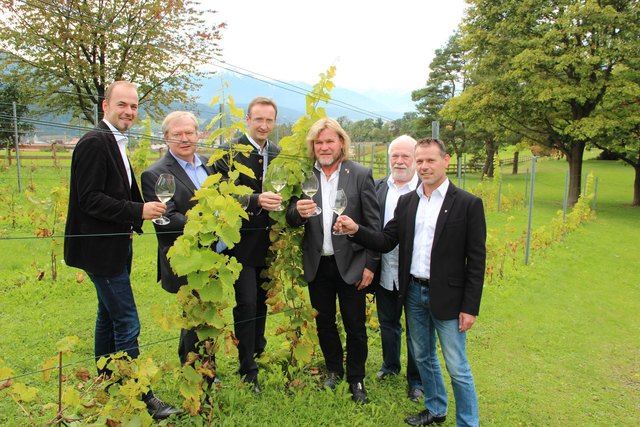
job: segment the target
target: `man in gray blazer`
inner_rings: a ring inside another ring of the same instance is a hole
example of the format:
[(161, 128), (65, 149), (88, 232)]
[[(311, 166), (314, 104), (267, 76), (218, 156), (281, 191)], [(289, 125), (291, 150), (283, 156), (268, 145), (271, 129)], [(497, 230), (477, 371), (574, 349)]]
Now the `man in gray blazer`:
[[(315, 161), (313, 172), (321, 183), (314, 200), (293, 198), (287, 210), (286, 219), (291, 226), (305, 226), (303, 249), (304, 276), (308, 283), (311, 304), (318, 312), (316, 319), (319, 340), (328, 371), (325, 386), (333, 389), (345, 373), (343, 362), (343, 349), (336, 323), (336, 296), (339, 300), (340, 310), (347, 337), (346, 342), (346, 376), (354, 402), (367, 403), (367, 397), (363, 382), (368, 349), (365, 323), (366, 313), (366, 288), (371, 284), (379, 257), (377, 253), (366, 250), (361, 246), (348, 241), (345, 236), (334, 235), (331, 230), (335, 217), (332, 206), (337, 190), (342, 188), (348, 200), (344, 213), (373, 229), (380, 229), (379, 207), (376, 198), (371, 170), (348, 159), (350, 138), (336, 120), (325, 118), (314, 123), (307, 136), (308, 153)], [(322, 214), (314, 216), (317, 205), (321, 207)]]
[[(172, 174), (175, 178), (176, 188), (173, 197), (166, 203), (167, 209), (165, 215), (170, 221), (167, 225), (154, 224), (158, 241), (157, 280), (161, 281), (162, 286), (167, 292), (177, 293), (180, 287), (188, 282), (185, 276), (179, 277), (175, 275), (167, 258), (167, 252), (173, 245), (175, 241), (183, 232), (186, 222), (186, 212), (196, 204), (192, 199), (196, 190), (202, 185), (207, 176), (214, 172), (212, 168), (207, 165), (207, 158), (196, 154), (198, 138), (198, 120), (192, 113), (184, 111), (175, 111), (166, 116), (162, 124), (162, 131), (169, 150), (166, 154), (142, 173), (142, 187), (144, 199), (148, 201), (157, 201), (155, 190), (156, 181), (161, 174)], [(179, 357), (182, 364), (186, 363), (189, 352), (195, 352), (198, 340), (195, 331), (184, 329), (181, 332), (178, 350)]]

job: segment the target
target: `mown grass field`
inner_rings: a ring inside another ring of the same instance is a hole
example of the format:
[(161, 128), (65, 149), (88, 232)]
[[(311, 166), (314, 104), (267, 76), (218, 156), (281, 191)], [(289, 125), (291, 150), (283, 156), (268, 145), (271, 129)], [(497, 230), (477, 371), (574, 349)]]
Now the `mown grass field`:
[[(542, 252), (533, 252), (526, 268), (521, 262), (507, 271), (505, 277), (485, 287), (480, 317), (469, 336), (468, 349), (478, 389), (482, 424), (497, 426), (636, 426), (640, 417), (640, 368), (638, 336), (640, 329), (640, 278), (638, 258), (640, 235), (640, 209), (630, 207), (633, 172), (618, 162), (585, 161), (585, 168), (598, 176), (597, 217)], [(57, 392), (52, 380), (45, 383), (38, 372), (44, 360), (55, 354), (55, 342), (73, 334), (81, 338), (72, 361), (91, 369), (96, 299), (91, 281), (78, 282), (78, 271), (59, 264), (59, 280), (50, 281), (50, 239), (14, 239), (34, 235), (33, 221), (48, 222), (39, 215), (40, 207), (15, 194), (15, 169), (0, 171), (0, 250), (4, 256), (0, 269), (0, 358), (21, 377), (15, 380), (39, 389), (38, 405), (30, 406), (34, 425), (43, 425), (55, 412), (51, 409), (39, 411), (43, 404), (56, 402)], [(223, 387), (219, 394), (220, 418), (214, 425), (235, 426), (402, 426), (404, 417), (423, 409), (406, 398), (405, 381), (400, 376), (381, 383), (374, 378), (382, 360), (378, 332), (370, 328), (366, 383), (371, 403), (365, 406), (354, 406), (344, 385), (334, 393), (314, 386), (320, 379), (306, 372), (304, 389), (291, 389), (284, 386), (281, 364), (265, 361), (261, 377), (264, 393), (257, 397), (238, 386), (236, 355), (222, 355), (218, 358)], [(158, 312), (178, 310), (171, 296), (155, 284), (155, 238), (146, 224), (147, 233), (134, 239), (134, 263), (132, 279), (142, 322), (142, 357), (150, 357), (168, 370), (155, 391), (169, 402), (180, 403), (180, 396), (170, 370), (177, 365), (177, 331), (164, 331), (157, 322)], [(538, 162), (533, 224), (534, 228), (546, 226), (562, 207), (566, 162), (542, 159)], [(487, 211), (488, 226), (505, 239), (521, 234), (527, 225), (526, 208), (518, 207), (506, 212)], [(68, 170), (34, 166), (26, 175), (34, 198), (42, 199), (67, 176)], [(31, 424), (16, 405), (0, 391), (0, 425), (19, 426)], [(524, 164), (519, 176), (503, 175), (503, 191), (524, 192)], [(268, 332), (284, 320), (280, 314), (268, 317)], [(454, 406), (452, 401), (445, 426), (455, 426)], [(270, 336), (268, 349), (277, 350), (283, 341)], [(467, 189), (478, 183), (477, 177), (467, 177)], [(177, 425), (189, 425), (189, 419), (182, 419)], [(71, 377), (73, 366), (64, 370)], [(322, 366), (321, 356), (313, 366)]]

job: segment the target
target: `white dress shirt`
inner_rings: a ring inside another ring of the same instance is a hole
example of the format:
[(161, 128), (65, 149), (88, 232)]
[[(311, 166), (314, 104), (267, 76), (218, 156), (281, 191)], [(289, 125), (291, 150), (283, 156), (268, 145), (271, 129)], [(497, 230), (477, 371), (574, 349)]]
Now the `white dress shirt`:
[[(385, 201), (384, 221), (383, 225), (385, 225), (393, 218), (395, 209), (400, 196), (415, 190), (419, 180), (417, 174), (415, 174), (410, 181), (398, 187), (390, 175), (387, 181), (388, 190)], [(381, 255), (381, 269), (380, 284), (383, 288), (391, 291), (398, 289), (398, 267), (399, 247), (397, 246), (390, 252)]]
[(431, 197), (427, 197), (423, 191), (423, 184), (417, 188), (416, 192), (420, 198), (416, 215), (413, 250), (410, 274), (419, 279), (430, 279), (430, 273), (431, 254), (435, 232), (436, 222), (449, 186), (449, 180), (445, 177), (445, 181), (436, 189), (432, 192)]
[(256, 148), (258, 152), (263, 158), (263, 168), (262, 183), (263, 187), (262, 189), (264, 192), (264, 184), (267, 179), (266, 175), (268, 166), (268, 154), (269, 140), (266, 141), (264, 147), (260, 147), (247, 133), (246, 136), (252, 145)]
[(131, 167), (127, 157), (126, 150), (128, 143), (128, 137), (121, 133), (121, 132), (105, 119), (103, 119), (112, 132), (115, 138), (123, 161), (127, 174), (130, 188), (132, 184), (132, 178)]
[(342, 164), (340, 163), (335, 171), (327, 179), (318, 162), (316, 161), (314, 168), (320, 171), (320, 181), (322, 197), (323, 235), (323, 245), (321, 255), (324, 256), (329, 256), (334, 254), (332, 242), (332, 231), (334, 211), (330, 208), (333, 204), (338, 187), (339, 175)]

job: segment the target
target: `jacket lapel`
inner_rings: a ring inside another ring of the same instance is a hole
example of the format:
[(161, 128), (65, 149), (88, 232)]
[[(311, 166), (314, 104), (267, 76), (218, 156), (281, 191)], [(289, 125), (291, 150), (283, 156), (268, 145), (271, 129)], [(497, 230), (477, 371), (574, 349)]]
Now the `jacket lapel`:
[(452, 182), (449, 182), (448, 190), (446, 194), (440, 211), (438, 217), (435, 230), (433, 243), (433, 247), (435, 247), (441, 234), (443, 230), (456, 197), (457, 189)]

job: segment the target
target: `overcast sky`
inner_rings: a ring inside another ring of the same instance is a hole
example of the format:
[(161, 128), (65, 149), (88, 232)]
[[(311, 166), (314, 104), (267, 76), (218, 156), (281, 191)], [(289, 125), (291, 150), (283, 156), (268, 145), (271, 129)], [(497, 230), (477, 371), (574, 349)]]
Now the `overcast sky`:
[(206, 4), (219, 12), (215, 16), (217, 22), (225, 21), (228, 26), (223, 32), (223, 38), (220, 44), (223, 49), (223, 60), (232, 65), (279, 80), (304, 82), (312, 84), (318, 81), (318, 75), (332, 65), (337, 65), (337, 74), (333, 81), (339, 87), (360, 92), (408, 92), (423, 87), (428, 77), (428, 67), (436, 49), (443, 46), (460, 22), (466, 5), (464, 0), (326, 0), (311, 2), (300, 0), (245, 1), (233, 0), (217, 0)]

